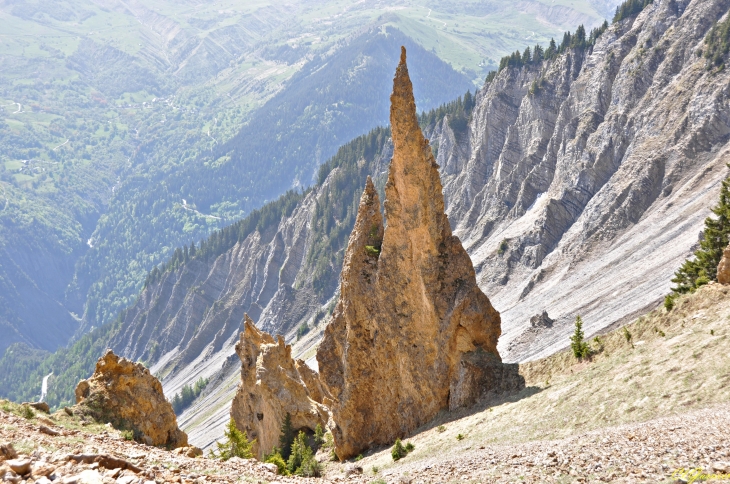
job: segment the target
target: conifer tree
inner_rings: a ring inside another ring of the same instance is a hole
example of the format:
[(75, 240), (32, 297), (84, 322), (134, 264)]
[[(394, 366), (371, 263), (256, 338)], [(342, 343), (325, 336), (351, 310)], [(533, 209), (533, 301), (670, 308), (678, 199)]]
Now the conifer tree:
[(238, 429), (233, 418), (231, 418), (224, 433), (225, 439), (223, 442), (216, 442), (217, 451), (211, 450), (209, 455), (213, 458), (223, 460), (228, 460), (233, 457), (239, 457), (244, 459), (253, 458), (252, 450), (253, 442), (249, 442), (245, 434)]
[(587, 343), (583, 341), (584, 339), (584, 333), (582, 329), (582, 319), (580, 315), (577, 315), (575, 323), (575, 330), (574, 334), (570, 337), (571, 343), (571, 348), (576, 358), (581, 359), (589, 356), (590, 351)]
[(279, 438), (279, 447), (281, 450), (281, 455), (284, 460), (288, 460), (291, 454), (292, 445), (295, 439), (294, 431), (291, 420), (291, 415), (287, 411), (287, 413), (282, 424), (281, 434)]
[(701, 286), (717, 279), (717, 267), (723, 255), (723, 250), (727, 247), (730, 231), (730, 176), (723, 181), (718, 204), (712, 210), (713, 215), (705, 219), (704, 237), (694, 254), (692, 259), (687, 259), (676, 273), (672, 281), (676, 286), (672, 288), (673, 293), (681, 294), (692, 292)]

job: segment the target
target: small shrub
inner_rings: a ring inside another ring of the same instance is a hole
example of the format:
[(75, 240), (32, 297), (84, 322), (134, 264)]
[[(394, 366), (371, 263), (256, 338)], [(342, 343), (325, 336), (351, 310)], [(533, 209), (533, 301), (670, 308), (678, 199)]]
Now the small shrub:
[(226, 461), (233, 457), (239, 457), (245, 459), (253, 458), (252, 449), (253, 442), (249, 442), (245, 433), (239, 430), (236, 426), (235, 421), (231, 417), (224, 433), (225, 439), (223, 442), (216, 442), (217, 452), (211, 448), (210, 455), (211, 458), (218, 459)]
[(297, 341), (307, 334), (310, 330), (309, 325), (308, 327), (307, 323), (303, 323), (298, 327), (297, 332)]
[(412, 452), (415, 448), (415, 445), (410, 442), (407, 442), (405, 446), (405, 448), (408, 453)]
[(498, 249), (498, 255), (503, 255), (507, 250), (509, 248), (507, 239), (503, 239), (500, 243)]
[(297, 474), (306, 477), (320, 477), (322, 474), (322, 468), (320, 463), (315, 459), (313, 455), (310, 455), (303, 461), (300, 470)]
[(271, 454), (265, 456), (264, 461), (266, 463), (271, 463), (276, 465), (278, 474), (284, 476), (289, 474), (286, 463), (281, 455), (280, 450), (275, 447)]
[(595, 344), (597, 349), (596, 351), (601, 353), (604, 349), (604, 343), (601, 337), (596, 335), (593, 339), (593, 343)]
[(29, 420), (35, 417), (35, 414), (31, 407), (27, 405), (22, 405), (20, 409), (20, 415), (24, 418)]
[(710, 334), (714, 336), (714, 329), (710, 331)]
[(664, 337), (666, 336), (664, 332), (661, 330), (655, 327), (654, 330), (659, 336)]
[(131, 430), (123, 430), (121, 433), (122, 436), (124, 440), (131, 441), (135, 440), (134, 439), (134, 432)]
[(366, 245), (365, 248), (367, 255), (374, 257), (378, 257), (380, 250), (374, 246), (368, 245)]
[(314, 442), (315, 444), (318, 448), (323, 446), (325, 442), (324, 433), (324, 431), (321, 425), (322, 424), (317, 424), (315, 431)]
[(581, 359), (585, 358), (590, 356), (590, 349), (587, 343), (583, 341), (584, 335), (582, 328), (582, 318), (577, 315), (575, 323), (575, 330), (573, 335), (570, 339), (571, 343), (571, 348), (576, 358)]
[(403, 458), (407, 455), (407, 451), (403, 445), (400, 439), (396, 439), (395, 443), (391, 451), (392, 460), (397, 461)]
[(442, 433), (446, 431), (446, 427), (444, 425), (440, 425), (437, 427), (437, 431), (440, 433)]
[(460, 441), (464, 439), (465, 437), (464, 435), (460, 434), (459, 433), (456, 437), (457, 440)]
[(633, 347), (632, 339), (632, 336), (628, 329), (624, 326), (622, 331), (625, 339), (627, 343), (631, 343)]
[(326, 448), (333, 448), (334, 446), (333, 435), (329, 432), (325, 434), (323, 447)]
[(373, 466), (372, 468), (372, 472), (375, 476), (379, 471), (379, 467), (377, 466)]
[(674, 302), (675, 296), (673, 295), (666, 295), (664, 301), (664, 306), (667, 312), (671, 312), (674, 307)]
[(361, 460), (363, 459), (363, 455), (361, 454), (359, 454), (355, 459), (356, 462)]

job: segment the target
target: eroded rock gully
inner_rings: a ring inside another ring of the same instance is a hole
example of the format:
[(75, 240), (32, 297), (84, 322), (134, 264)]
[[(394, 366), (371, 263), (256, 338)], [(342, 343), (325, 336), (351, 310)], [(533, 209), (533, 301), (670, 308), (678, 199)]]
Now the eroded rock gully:
[(109, 349), (97, 362), (95, 371), (91, 378), (80, 381), (75, 391), (77, 404), (75, 412), (88, 415), (101, 422), (110, 422), (115, 428), (133, 431), (137, 439), (151, 445), (175, 448), (187, 446), (187, 435), (178, 428), (176, 417), (171, 404), (165, 398), (160, 382), (143, 365), (117, 356)]
[(391, 121), (394, 150), (385, 191), (385, 215), (388, 227), (383, 227), (379, 198), (369, 178), (359, 206), (357, 220), (349, 241), (342, 272), (340, 297), (317, 354), (322, 380), (333, 396), (331, 407), (335, 450), (340, 459), (349, 458), (374, 445), (391, 444), (396, 438), (404, 437), (445, 409), (471, 405), (486, 393), (517, 389), (523, 384), (515, 366), (502, 365), (496, 346), (501, 331), (499, 314), (476, 284), (475, 272), (470, 259), (457, 237), (453, 236), (446, 216), (439, 173), (430, 146), (419, 128), (404, 49), (396, 72), (391, 100)]

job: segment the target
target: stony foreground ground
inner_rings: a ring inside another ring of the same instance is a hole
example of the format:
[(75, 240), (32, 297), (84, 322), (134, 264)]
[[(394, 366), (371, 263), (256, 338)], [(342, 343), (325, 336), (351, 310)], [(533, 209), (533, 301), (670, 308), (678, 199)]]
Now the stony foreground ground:
[[(485, 483), (518, 482), (544, 483), (595, 482), (635, 483), (683, 482), (671, 476), (678, 469), (699, 469), (708, 474), (726, 474), (725, 481), (730, 479), (730, 404), (676, 416), (663, 418), (644, 423), (613, 427), (554, 441), (539, 441), (522, 444), (480, 446), (456, 458), (441, 461), (419, 462), (411, 466), (404, 463), (391, 476), (383, 473), (379, 477), (386, 482), (437, 483)], [(370, 482), (378, 477), (366, 479), (363, 475), (357, 482)], [(365, 473), (372, 475), (372, 469), (367, 469)], [(720, 482), (719, 478), (705, 482)], [(412, 479), (401, 479), (402, 474)]]
[[(272, 470), (254, 460), (233, 459), (226, 462), (205, 458), (194, 458), (124, 440), (115, 430), (88, 431), (57, 426), (54, 421), (44, 417), (26, 419), (0, 410), (0, 445), (11, 443), (19, 455), (16, 460), (0, 462), (0, 474), (6, 482), (85, 484), (108, 483), (131, 484), (174, 482), (252, 482), (257, 483), (290, 482), (416, 483), (589, 482), (648, 483), (691, 482), (691, 478), (680, 480), (671, 476), (679, 469), (697, 469), (717, 477), (704, 482), (721, 482), (730, 478), (730, 405), (721, 405), (676, 416), (663, 418), (644, 423), (619, 426), (552, 441), (538, 441), (521, 444), (476, 446), (459, 456), (444, 459), (434, 458), (410, 464), (407, 457), (397, 466), (381, 472), (368, 468), (352, 473), (359, 464), (327, 463), (327, 478), (309, 479), (277, 476)], [(29, 461), (31, 472), (19, 477), (8, 468), (20, 461)]]

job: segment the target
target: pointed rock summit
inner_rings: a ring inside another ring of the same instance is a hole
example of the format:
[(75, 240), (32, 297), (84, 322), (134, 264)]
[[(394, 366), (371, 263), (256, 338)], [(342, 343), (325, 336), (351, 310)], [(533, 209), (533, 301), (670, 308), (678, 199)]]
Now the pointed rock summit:
[(441, 182), (432, 151), (418, 124), (414, 97), (406, 63), (406, 51), (402, 47), (401, 59), (395, 74), (390, 115), (394, 152), (385, 191), (385, 229), (376, 190), (369, 178), (361, 199), (355, 226), (349, 240), (341, 276), (340, 297), (317, 354), (321, 378), (334, 400), (330, 404), (336, 453), (341, 460), (351, 457), (374, 445), (391, 445), (396, 438), (404, 437), (435, 417), (440, 410), (470, 405), (486, 394), (517, 390), (525, 384), (517, 372), (517, 365), (503, 365), (496, 348), (501, 331), (499, 314), (477, 285), (473, 265), (457, 237), (453, 236), (445, 213)]

